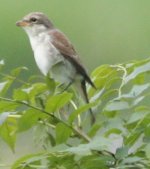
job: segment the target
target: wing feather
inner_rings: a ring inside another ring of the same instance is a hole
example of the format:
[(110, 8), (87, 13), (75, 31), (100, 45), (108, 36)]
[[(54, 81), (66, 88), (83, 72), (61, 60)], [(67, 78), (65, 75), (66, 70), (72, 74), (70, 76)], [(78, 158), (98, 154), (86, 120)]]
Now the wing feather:
[(83, 66), (82, 64), (81, 66), (81, 61), (80, 61), (78, 56), (73, 46), (67, 38), (63, 33), (56, 29), (53, 30), (49, 32), (49, 33), (52, 39), (51, 43), (59, 50), (63, 57), (69, 61), (75, 68), (77, 73), (81, 75), (85, 81), (87, 81), (91, 86), (95, 88), (95, 86), (88, 75), (84, 67)]

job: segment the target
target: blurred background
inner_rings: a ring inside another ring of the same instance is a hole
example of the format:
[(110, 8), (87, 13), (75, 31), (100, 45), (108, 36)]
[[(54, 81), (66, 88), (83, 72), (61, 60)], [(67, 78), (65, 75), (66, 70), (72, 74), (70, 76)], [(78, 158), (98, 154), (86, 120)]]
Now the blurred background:
[[(33, 0), (28, 0), (24, 1), (20, 0), (0, 0), (0, 59), (4, 59), (6, 64), (6, 71), (19, 66), (25, 66), (29, 68), (29, 74), (41, 74), (35, 64), (32, 51), (27, 36), (23, 30), (15, 26), (16, 21), (21, 19), (22, 17), (30, 12), (37, 11), (41, 11), (48, 15), (48, 16), (58, 28), (62, 30), (71, 40), (81, 57), (81, 59), (89, 71), (90, 72), (99, 65), (104, 64), (113, 64), (125, 62), (132, 60), (143, 59), (150, 56), (150, 0), (91, 0), (45, 0), (41, 1)], [(15, 154), (12, 153), (4, 143), (0, 140), (0, 161), (11, 163), (14, 159), (23, 155), (37, 150), (34, 145), (32, 134), (30, 132), (25, 134), (27, 139), (24, 138), (24, 134), (18, 136), (17, 146)]]

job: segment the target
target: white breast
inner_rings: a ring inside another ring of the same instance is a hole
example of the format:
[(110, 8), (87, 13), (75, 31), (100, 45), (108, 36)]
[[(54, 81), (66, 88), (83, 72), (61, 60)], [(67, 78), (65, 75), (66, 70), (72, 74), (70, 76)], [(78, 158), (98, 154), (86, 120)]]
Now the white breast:
[(36, 63), (39, 68), (44, 75), (47, 75), (52, 66), (59, 62), (63, 60), (63, 58), (60, 54), (58, 50), (51, 44), (51, 37), (49, 36), (45, 33), (42, 33), (37, 36), (29, 36), (32, 48), (34, 52), (34, 55)]
[(40, 33), (37, 34), (32, 31), (29, 29), (26, 30), (26, 31), (29, 37), (31, 45), (33, 50), (36, 63), (39, 68), (44, 75), (48, 75), (46, 74), (50, 73), (51, 77), (55, 79), (57, 81), (63, 83), (69, 83), (75, 78), (76, 72), (76, 71), (73, 65), (61, 55), (59, 51), (55, 48), (51, 42), (52, 39), (51, 38), (48, 33), (44, 32)]

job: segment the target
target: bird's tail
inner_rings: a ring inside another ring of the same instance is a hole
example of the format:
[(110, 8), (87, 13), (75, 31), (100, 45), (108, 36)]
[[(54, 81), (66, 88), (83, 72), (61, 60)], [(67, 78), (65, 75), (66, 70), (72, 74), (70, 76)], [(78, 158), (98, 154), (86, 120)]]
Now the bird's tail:
[[(87, 103), (89, 103), (89, 99), (87, 94), (86, 83), (86, 82), (87, 81), (83, 80), (81, 82), (81, 91), (82, 93), (81, 94), (86, 102)], [(95, 121), (95, 117), (91, 108), (89, 108), (89, 110), (91, 117), (91, 123), (92, 125)]]

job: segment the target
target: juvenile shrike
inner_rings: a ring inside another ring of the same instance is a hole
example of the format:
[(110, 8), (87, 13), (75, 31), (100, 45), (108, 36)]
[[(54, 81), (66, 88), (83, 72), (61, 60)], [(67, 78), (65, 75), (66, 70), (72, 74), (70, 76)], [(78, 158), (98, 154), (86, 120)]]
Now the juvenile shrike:
[[(42, 73), (46, 76), (49, 72), (51, 74), (50, 75), (54, 80), (66, 85), (67, 88), (69, 86), (73, 83), (78, 85), (82, 90), (82, 95), (83, 95), (86, 102), (89, 103), (89, 102), (86, 89), (86, 82), (90, 84), (91, 86), (95, 88), (95, 86), (91, 80), (85, 69), (81, 63), (78, 55), (75, 50), (73, 46), (68, 39), (61, 31), (54, 27), (54, 26), (47, 16), (40, 12), (34, 12), (27, 15), (21, 20), (16, 23), (16, 25), (22, 27), (28, 35), (34, 55), (35, 60), (37, 65)], [(91, 110), (90, 111), (94, 122), (94, 117)]]

